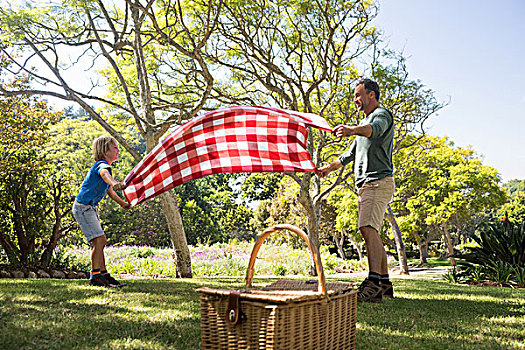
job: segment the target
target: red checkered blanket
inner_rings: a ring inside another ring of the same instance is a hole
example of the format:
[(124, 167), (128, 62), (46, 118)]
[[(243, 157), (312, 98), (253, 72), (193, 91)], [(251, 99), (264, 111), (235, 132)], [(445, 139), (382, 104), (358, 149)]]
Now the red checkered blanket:
[(257, 106), (237, 106), (212, 111), (197, 117), (178, 127), (138, 163), (124, 180), (126, 187), (123, 192), (127, 200), (132, 206), (162, 193), (186, 182), (216, 173), (269, 172), (312, 172), (316, 169), (306, 148), (309, 125), (326, 131), (332, 130), (325, 120), (317, 115)]

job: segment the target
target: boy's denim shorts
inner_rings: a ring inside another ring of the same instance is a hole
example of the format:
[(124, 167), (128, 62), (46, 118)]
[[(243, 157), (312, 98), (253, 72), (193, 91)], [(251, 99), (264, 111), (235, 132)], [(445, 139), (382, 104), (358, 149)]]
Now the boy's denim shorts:
[(94, 207), (90, 205), (86, 205), (75, 201), (72, 208), (72, 212), (82, 231), (86, 237), (87, 241), (91, 243), (92, 240), (105, 234), (102, 228), (98, 215), (98, 207)]

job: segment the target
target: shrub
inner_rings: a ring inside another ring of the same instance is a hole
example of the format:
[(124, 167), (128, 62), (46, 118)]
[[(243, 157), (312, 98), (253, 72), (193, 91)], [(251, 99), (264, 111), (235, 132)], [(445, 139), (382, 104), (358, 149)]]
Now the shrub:
[(525, 223), (517, 224), (512, 223), (507, 220), (506, 221), (494, 222), (484, 224), (479, 231), (479, 236), (473, 235), (472, 237), (480, 247), (467, 247), (467, 253), (457, 256), (464, 259), (468, 262), (480, 265), (494, 265), (501, 261), (512, 265), (525, 266)]
[(454, 267), (447, 272), (448, 273), (443, 274), (443, 279), (451, 283), (460, 283), (464, 281), (465, 281), (464, 275), (462, 274), (461, 269), (458, 269), (455, 265)]
[(515, 266), (514, 269), (514, 271), (516, 283), (519, 287), (525, 288), (525, 267)]
[[(478, 231), (478, 235), (471, 236), (477, 244), (466, 247), (467, 252), (456, 256), (466, 261), (459, 261), (457, 274), (464, 277), (468, 281), (472, 281), (477, 282), (486, 279), (496, 282), (501, 285), (515, 284), (521, 287), (525, 287), (525, 223), (513, 223), (505, 219), (504, 221), (484, 223)], [(454, 276), (447, 276), (446, 280), (452, 280)]]
[(275, 276), (285, 276), (286, 272), (286, 267), (284, 265), (280, 264), (273, 266), (273, 272)]
[(512, 275), (513, 275), (514, 269), (512, 265), (501, 261), (498, 261), (497, 263), (491, 266), (488, 266), (488, 272), (487, 276), (489, 280), (496, 282), (501, 285), (506, 285), (510, 283)]
[[(169, 277), (176, 277), (176, 270), (173, 258), (173, 250), (168, 248), (163, 249), (144, 246), (108, 246), (105, 250), (106, 264), (109, 271), (114, 274), (131, 274), (141, 276), (152, 276), (161, 275)], [(233, 240), (228, 243), (217, 243), (210, 246), (199, 244), (195, 246), (189, 246), (192, 259), (192, 271), (195, 276), (214, 276), (218, 275), (233, 276), (245, 276), (251, 251), (253, 247), (253, 242), (240, 242)], [(276, 245), (269, 243), (263, 245), (260, 250), (255, 265), (255, 275), (274, 275), (281, 276), (286, 274), (299, 275), (308, 275), (310, 268), (310, 257), (306, 249), (295, 249), (286, 245)], [(367, 267), (365, 261), (343, 260), (330, 253), (326, 247), (322, 247), (320, 252), (326, 274), (331, 274), (343, 269), (361, 270)], [(69, 256), (69, 259), (62, 258), (62, 266), (73, 263), (89, 266), (89, 250), (87, 246), (83, 248), (63, 247), (60, 252), (61, 256)], [(79, 261), (74, 262), (73, 257)]]

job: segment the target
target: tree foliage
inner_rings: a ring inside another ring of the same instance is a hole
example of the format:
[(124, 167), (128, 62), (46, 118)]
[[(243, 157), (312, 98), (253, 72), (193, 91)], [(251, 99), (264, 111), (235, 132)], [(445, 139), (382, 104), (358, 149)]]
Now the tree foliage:
[(56, 168), (54, 163), (47, 161), (42, 150), (48, 140), (47, 130), (58, 118), (60, 114), (49, 109), (44, 101), (33, 97), (14, 96), (16, 97), (0, 98), (0, 117), (2, 121), (2, 144), (0, 150), (2, 154), (2, 168), (0, 176), (0, 217), (2, 229), (0, 233), (0, 243), (11, 264), (16, 265), (41, 264), (45, 266), (51, 262), (52, 254), (59, 240), (65, 237), (73, 226), (71, 218), (68, 214), (71, 209), (73, 191), (72, 186), (72, 175), (69, 171)]
[(392, 208), (397, 211), (399, 224), (406, 237), (414, 239), (420, 248), (425, 245), (440, 232), (444, 232), (450, 228), (457, 233), (456, 240), (461, 234), (465, 234), (483, 220), (485, 212), (496, 208), (504, 202), (506, 197), (505, 192), (499, 187), (500, 177), (496, 169), (483, 165), (481, 161), (472, 150), (455, 147), (453, 143), (446, 138), (424, 137), (420, 142), (400, 151), (394, 159), (395, 166), (397, 170), (395, 175), (397, 188)]

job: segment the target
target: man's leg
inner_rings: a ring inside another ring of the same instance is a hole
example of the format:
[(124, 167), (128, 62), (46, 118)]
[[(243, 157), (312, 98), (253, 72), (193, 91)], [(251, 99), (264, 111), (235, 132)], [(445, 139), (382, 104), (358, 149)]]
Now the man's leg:
[(390, 287), (389, 297), (392, 290), (389, 280), (386, 252), (378, 231), (382, 224), (385, 210), (387, 205), (391, 198), (394, 190), (393, 178), (387, 178), (364, 184), (359, 190), (359, 221), (360, 231), (365, 241), (369, 266), (369, 277), (361, 284), (358, 295), (358, 300), (376, 302), (382, 300), (383, 293), (381, 291), (384, 283), (385, 287), (388, 283)]
[(364, 238), (367, 251), (367, 256), (369, 264), (369, 271), (382, 275), (388, 274), (387, 262), (387, 258), (385, 249), (383, 243), (377, 230), (370, 226), (365, 226), (360, 228), (360, 231)]

